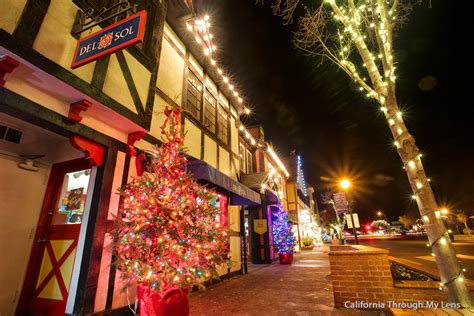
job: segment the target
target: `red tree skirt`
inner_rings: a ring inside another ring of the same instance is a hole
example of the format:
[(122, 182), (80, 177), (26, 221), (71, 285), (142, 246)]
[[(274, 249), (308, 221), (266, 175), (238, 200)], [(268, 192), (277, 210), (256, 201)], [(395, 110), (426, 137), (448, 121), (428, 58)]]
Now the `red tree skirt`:
[(178, 289), (173, 289), (166, 292), (162, 295), (151, 290), (150, 288), (142, 286), (138, 286), (139, 312), (140, 316), (189, 316), (189, 311), (188, 290)]

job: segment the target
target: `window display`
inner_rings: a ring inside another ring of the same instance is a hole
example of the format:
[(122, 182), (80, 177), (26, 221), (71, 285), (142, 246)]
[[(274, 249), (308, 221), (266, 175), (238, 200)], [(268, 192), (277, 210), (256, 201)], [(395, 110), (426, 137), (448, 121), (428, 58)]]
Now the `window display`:
[(54, 213), (52, 223), (53, 225), (76, 224), (80, 224), (82, 221), (90, 176), (90, 169), (78, 171), (65, 174), (57, 209)]

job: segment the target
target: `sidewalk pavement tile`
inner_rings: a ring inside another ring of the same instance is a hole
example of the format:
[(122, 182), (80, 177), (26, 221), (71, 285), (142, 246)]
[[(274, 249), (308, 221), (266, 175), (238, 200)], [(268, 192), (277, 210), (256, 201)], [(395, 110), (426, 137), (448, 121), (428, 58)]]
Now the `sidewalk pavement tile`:
[(281, 265), (277, 262), (266, 265), (250, 265), (249, 274), (236, 277), (211, 286), (205, 291), (192, 293), (190, 297), (190, 315), (236, 315), (240, 316), (291, 315), (303, 316), (318, 315), (382, 315), (386, 313), (375, 311), (347, 310), (334, 308), (333, 296), (328, 256), (328, 247), (320, 247), (313, 250), (295, 254), (293, 264), (289, 265)]

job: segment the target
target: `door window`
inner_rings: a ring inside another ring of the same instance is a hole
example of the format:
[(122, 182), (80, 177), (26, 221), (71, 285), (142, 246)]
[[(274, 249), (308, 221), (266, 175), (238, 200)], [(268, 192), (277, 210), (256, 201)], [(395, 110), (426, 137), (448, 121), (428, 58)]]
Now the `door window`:
[(83, 215), (90, 177), (91, 168), (79, 171), (67, 173), (64, 176), (62, 185), (56, 209), (54, 211), (52, 221), (52, 225), (62, 225), (69, 224), (67, 225), (81, 224)]

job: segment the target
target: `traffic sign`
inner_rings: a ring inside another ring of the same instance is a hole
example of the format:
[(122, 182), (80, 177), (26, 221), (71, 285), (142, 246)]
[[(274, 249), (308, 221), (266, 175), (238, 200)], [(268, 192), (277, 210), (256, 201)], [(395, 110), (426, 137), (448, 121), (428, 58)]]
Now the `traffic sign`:
[(358, 220), (358, 215), (357, 213), (354, 213), (350, 214), (345, 214), (346, 220), (346, 221), (348, 228), (354, 228), (352, 218), (354, 219), (355, 228), (360, 228), (359, 219)]

